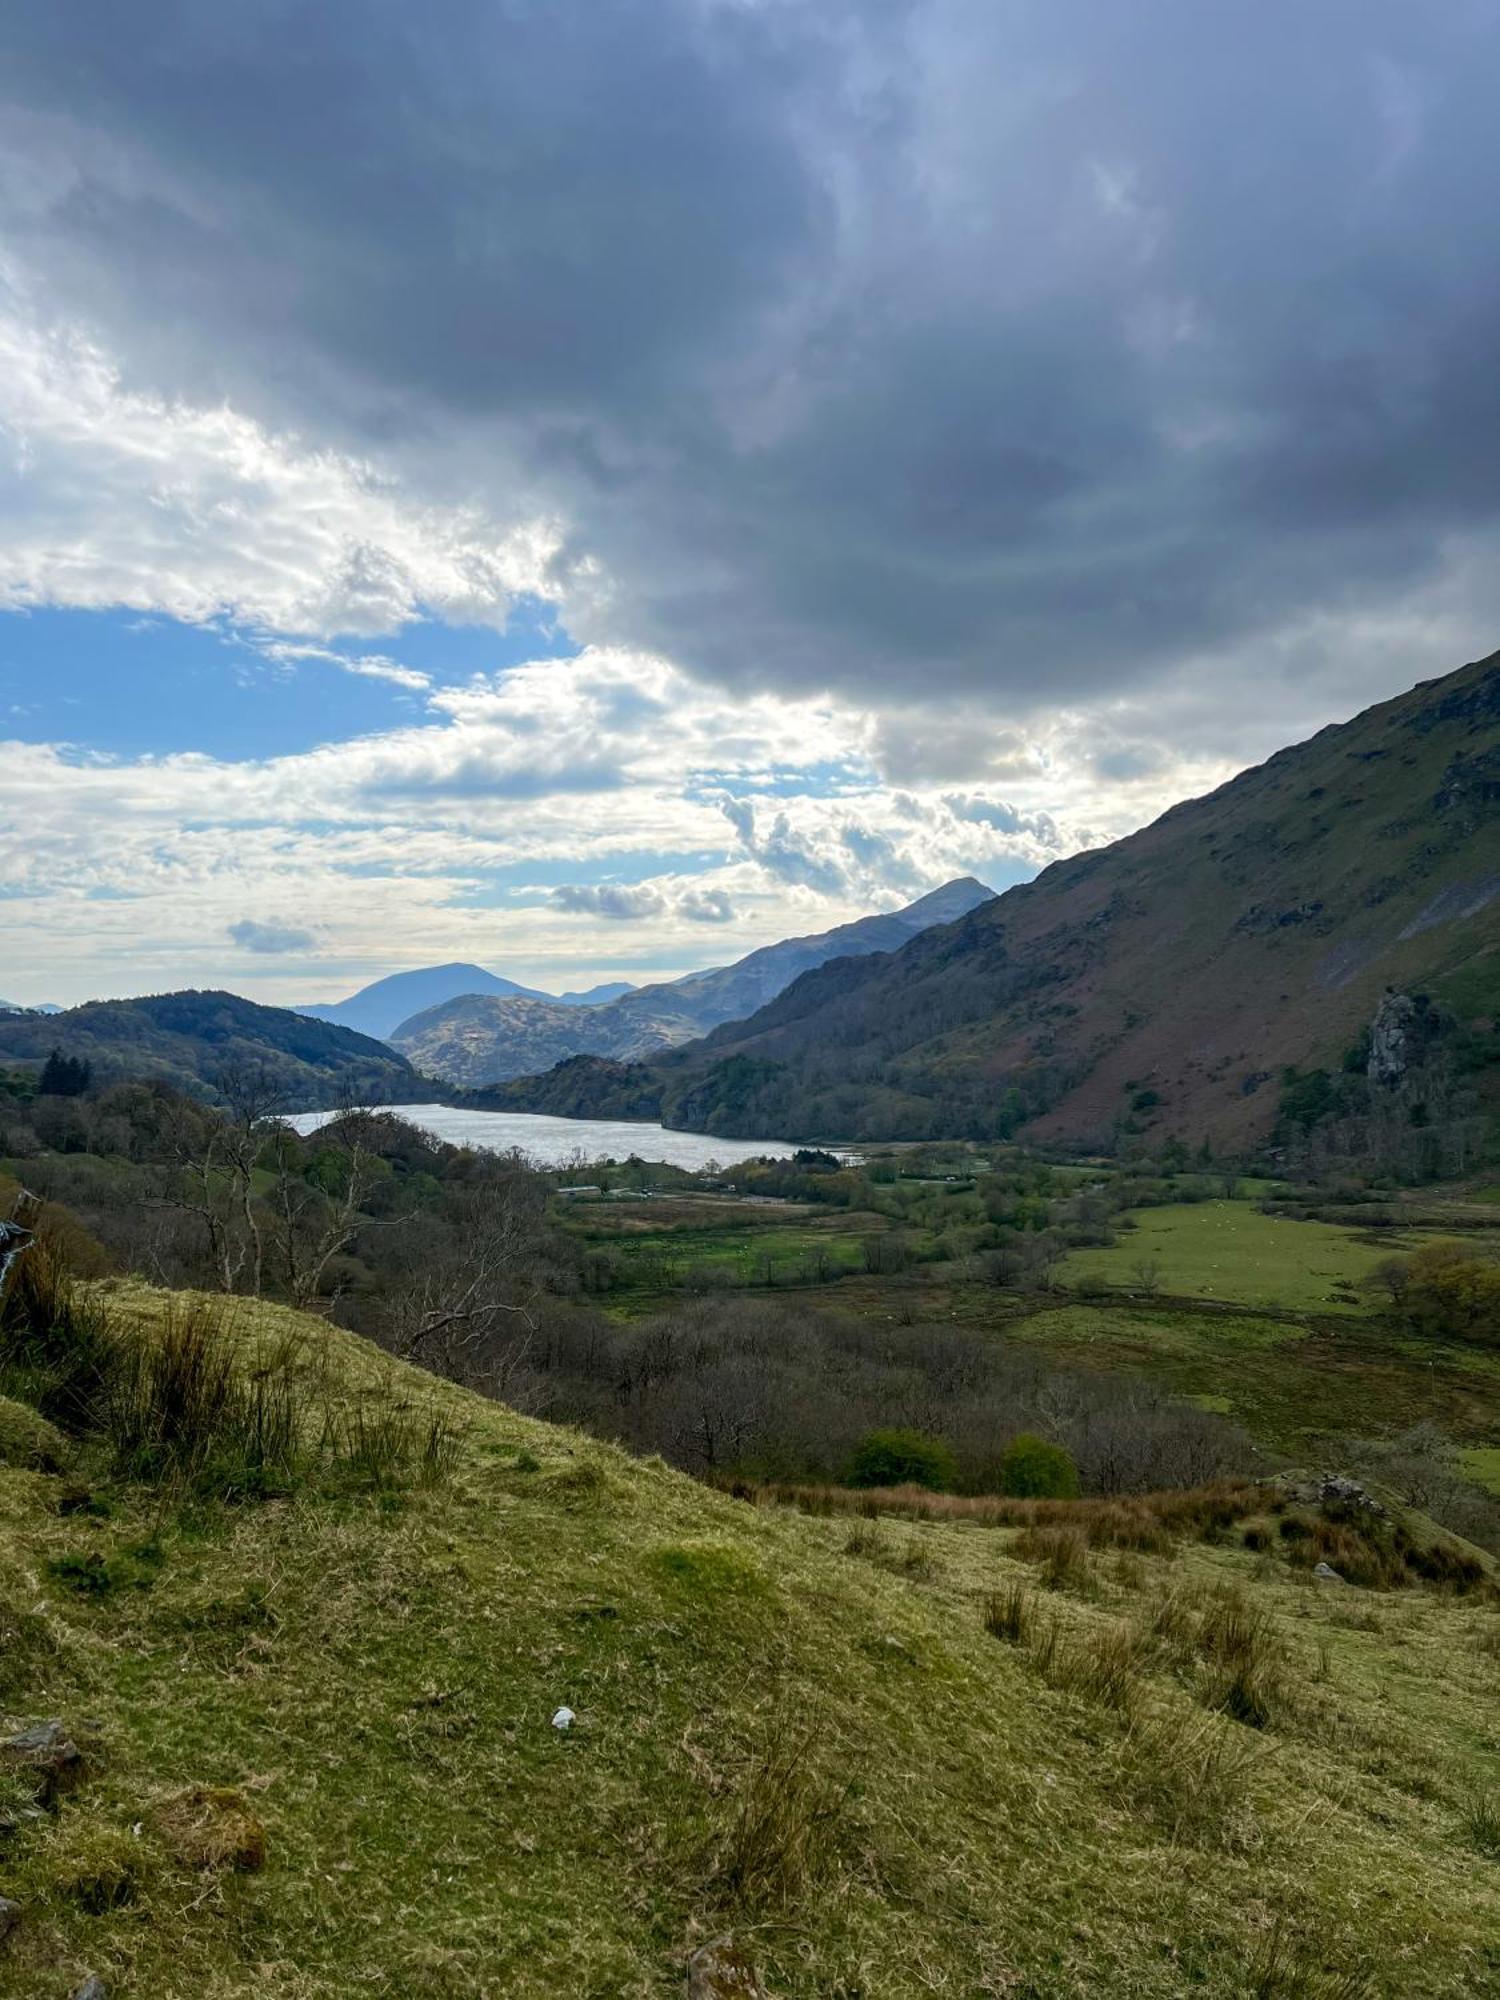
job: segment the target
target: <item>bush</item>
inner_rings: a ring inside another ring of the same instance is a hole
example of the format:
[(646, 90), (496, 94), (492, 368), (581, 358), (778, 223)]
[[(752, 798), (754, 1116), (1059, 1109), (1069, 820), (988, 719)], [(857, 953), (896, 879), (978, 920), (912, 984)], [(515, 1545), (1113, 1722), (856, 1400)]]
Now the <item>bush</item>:
[(853, 1451), (846, 1474), (846, 1484), (859, 1488), (884, 1488), (912, 1485), (938, 1492), (951, 1491), (957, 1480), (957, 1466), (953, 1453), (942, 1440), (911, 1428), (880, 1428), (867, 1433)]
[(1077, 1467), (1069, 1453), (1062, 1447), (1030, 1433), (1022, 1433), (1014, 1439), (1003, 1454), (1000, 1464), (1001, 1492), (1011, 1497), (1063, 1499), (1076, 1498), (1080, 1491)]

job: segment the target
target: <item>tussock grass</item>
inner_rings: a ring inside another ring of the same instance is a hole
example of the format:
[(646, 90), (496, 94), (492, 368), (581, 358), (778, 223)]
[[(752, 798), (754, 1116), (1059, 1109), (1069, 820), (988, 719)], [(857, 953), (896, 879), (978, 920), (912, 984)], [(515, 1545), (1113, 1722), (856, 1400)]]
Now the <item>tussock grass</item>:
[(986, 1630), (993, 1636), (1011, 1645), (1023, 1645), (1030, 1639), (1033, 1630), (1035, 1615), (1034, 1598), (1024, 1582), (1013, 1581), (999, 1590), (991, 1592), (985, 1600), (984, 1619)]
[(1089, 1542), (1082, 1528), (1070, 1526), (1027, 1527), (1016, 1539), (1012, 1550), (1020, 1559), (1038, 1565), (1043, 1586), (1051, 1590), (1086, 1590), (1092, 1581), (1088, 1561)]
[(1213, 1592), (1205, 1602), (1197, 1634), (1197, 1648), (1211, 1671), (1206, 1697), (1212, 1707), (1253, 1728), (1266, 1728), (1286, 1696), (1286, 1651), (1270, 1615), (1262, 1605), (1253, 1603), (1239, 1586), (1225, 1586)]
[(1317, 1941), (1298, 1938), (1280, 1914), (1252, 1962), (1247, 1990), (1254, 2000), (1363, 2000), (1375, 1990), (1375, 1972), (1362, 1954), (1350, 1965), (1329, 1965), (1324, 1948)]
[(1466, 1842), (1477, 1852), (1492, 1858), (1500, 1858), (1500, 1788), (1474, 1790), (1467, 1799), (1463, 1811), (1462, 1824)]
[(1249, 1813), (1250, 1784), (1265, 1754), (1256, 1741), (1215, 1718), (1204, 1716), (1190, 1722), (1154, 1717), (1135, 1723), (1123, 1743), (1116, 1783), (1131, 1807), (1148, 1815), (1174, 1843), (1190, 1843), (1215, 1848), (1237, 1848), (1249, 1844), (1252, 1823)]
[(832, 1868), (838, 1830), (852, 1789), (820, 1767), (822, 1728), (778, 1714), (729, 1796), (722, 1830), (711, 1852), (708, 1874), (711, 1894), (730, 1905), (746, 1911), (791, 1910), (803, 1898), (810, 1884)]

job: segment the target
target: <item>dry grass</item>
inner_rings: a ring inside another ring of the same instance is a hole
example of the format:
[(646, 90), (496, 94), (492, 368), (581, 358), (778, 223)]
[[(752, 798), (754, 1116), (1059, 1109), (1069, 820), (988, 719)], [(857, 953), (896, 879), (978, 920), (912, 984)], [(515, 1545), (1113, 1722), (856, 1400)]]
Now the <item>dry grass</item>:
[(238, 1789), (197, 1785), (183, 1789), (160, 1803), (151, 1814), (152, 1823), (173, 1856), (189, 1868), (207, 1871), (231, 1870), (252, 1873), (264, 1867), (266, 1858), (266, 1827)]
[(1069, 1526), (1028, 1527), (1018, 1536), (1013, 1546), (1013, 1554), (1039, 1567), (1042, 1584), (1050, 1590), (1085, 1590), (1091, 1581), (1088, 1559), (1089, 1542), (1081, 1527)]
[(868, 1518), (889, 1517), (1007, 1529), (1069, 1528), (1081, 1534), (1091, 1548), (1114, 1548), (1164, 1554), (1176, 1540), (1219, 1540), (1238, 1521), (1267, 1511), (1276, 1501), (1271, 1489), (1250, 1481), (1226, 1481), (1195, 1488), (1116, 1498), (1046, 1500), (941, 1494), (914, 1487), (857, 1490), (827, 1485), (757, 1484), (740, 1481), (732, 1489), (737, 1497), (793, 1507), (816, 1516), (858, 1515)]

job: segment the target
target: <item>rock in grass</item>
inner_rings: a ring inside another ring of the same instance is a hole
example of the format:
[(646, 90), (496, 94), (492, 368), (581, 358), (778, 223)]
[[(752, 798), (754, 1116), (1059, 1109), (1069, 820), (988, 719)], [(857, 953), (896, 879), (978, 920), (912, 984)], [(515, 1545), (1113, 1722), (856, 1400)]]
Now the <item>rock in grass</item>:
[(1321, 1561), (1315, 1565), (1313, 1572), (1314, 1577), (1323, 1582), (1345, 1583), (1346, 1579), (1335, 1569), (1326, 1562)]
[(694, 1951), (687, 1963), (687, 2000), (766, 2000), (765, 1988), (755, 1967), (729, 1937), (720, 1937)]
[(71, 1788), (82, 1774), (82, 1755), (67, 1733), (61, 1721), (53, 1719), (30, 1725), (0, 1744), (0, 1758), (8, 1765), (31, 1777), (39, 1801), (49, 1805), (61, 1793)]
[(96, 1974), (91, 1974), (69, 1995), (69, 2000), (108, 2000), (108, 1990), (103, 1980)]
[(0, 1944), (4, 1943), (20, 1923), (22, 1913), (21, 1906), (11, 1899), (0, 1897)]
[(238, 1791), (225, 1787), (191, 1786), (163, 1801), (151, 1815), (167, 1846), (182, 1863), (201, 1870), (255, 1872), (264, 1865), (266, 1852), (265, 1827)]

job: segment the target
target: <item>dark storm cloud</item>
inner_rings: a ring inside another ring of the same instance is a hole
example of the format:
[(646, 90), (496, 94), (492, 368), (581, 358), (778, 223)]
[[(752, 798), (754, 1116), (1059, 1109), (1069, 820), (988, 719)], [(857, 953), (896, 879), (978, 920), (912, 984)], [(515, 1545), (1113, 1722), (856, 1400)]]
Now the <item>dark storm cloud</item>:
[(1477, 0), (1419, 10), (1404, 0), (1191, 0), (797, 5), (791, 0), (438, 0), (120, 7), (109, 0), (33, 1), (0, 24), (19, 252), (56, 294), (104, 324), (145, 383), (212, 390), (399, 463), (422, 491), (559, 514), (572, 557), (598, 558), (609, 593), (568, 605), (574, 627), (662, 648), (691, 669), (869, 696), (1003, 690), (1015, 704), (1131, 687), (1167, 664), (1282, 632), (1310, 613), (1395, 602), (1437, 575), (1450, 537), (1490, 533), (1500, 512), (1500, 205), (1490, 197), (1500, 18)]

